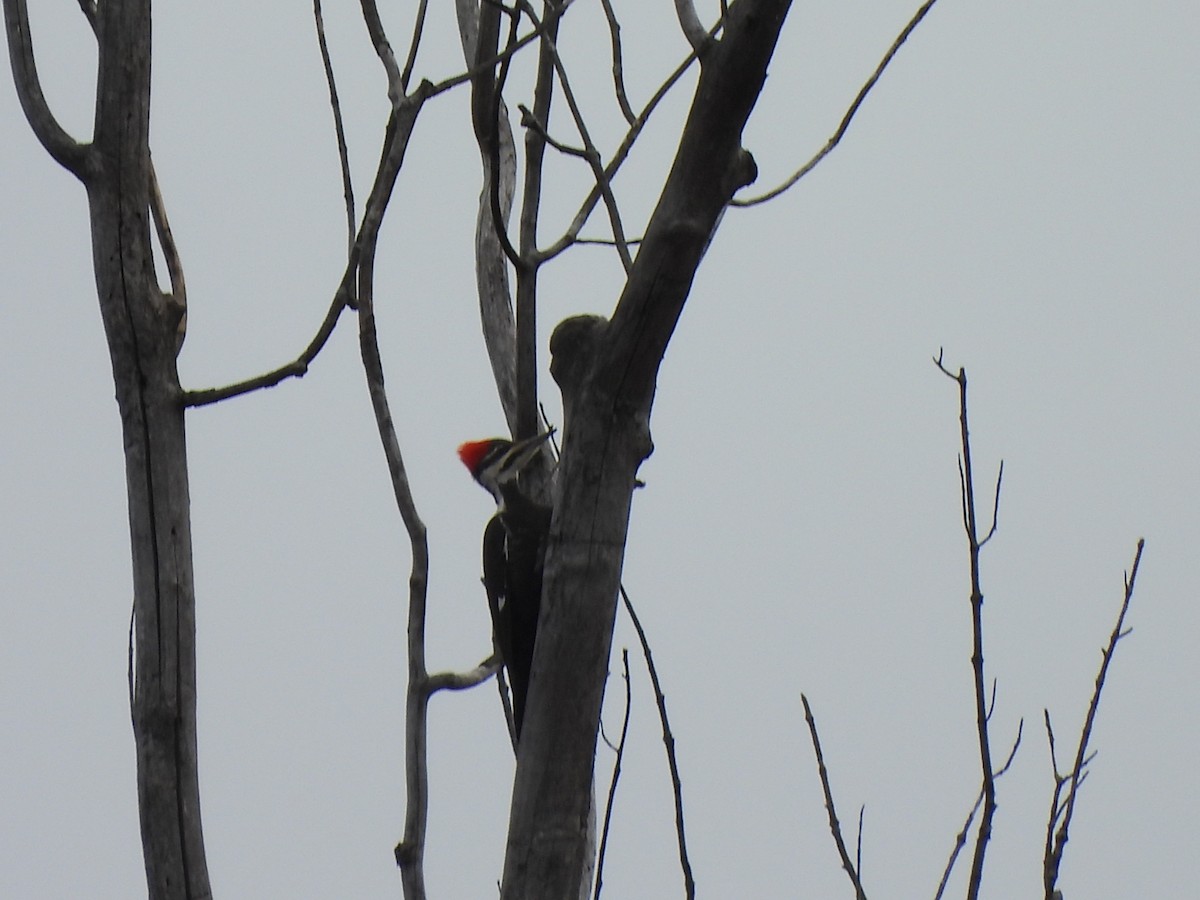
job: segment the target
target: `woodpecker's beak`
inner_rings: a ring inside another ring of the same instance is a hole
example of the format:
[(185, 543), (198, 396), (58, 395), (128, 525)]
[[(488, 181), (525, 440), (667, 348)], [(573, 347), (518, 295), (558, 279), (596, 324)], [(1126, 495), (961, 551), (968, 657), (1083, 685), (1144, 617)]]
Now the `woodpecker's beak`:
[(516, 443), (508, 450), (500, 467), (503, 472), (514, 476), (520, 473), (539, 452), (543, 443), (554, 434), (555, 430), (553, 427), (544, 432)]

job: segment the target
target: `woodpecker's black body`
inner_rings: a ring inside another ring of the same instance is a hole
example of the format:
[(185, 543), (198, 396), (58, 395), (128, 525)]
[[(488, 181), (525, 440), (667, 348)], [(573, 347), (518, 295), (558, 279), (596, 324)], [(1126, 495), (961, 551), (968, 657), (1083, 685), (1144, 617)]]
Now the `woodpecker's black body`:
[(460, 457), (477, 481), (493, 495), (499, 509), (485, 527), (483, 542), (483, 578), (493, 625), (494, 639), (507, 671), (512, 692), (515, 735), (520, 736), (529, 684), (539, 616), (546, 540), (550, 527), (551, 509), (530, 499), (517, 485), (517, 476), (537, 453), (548, 433), (516, 444), (502, 439), (464, 443), (459, 449)]

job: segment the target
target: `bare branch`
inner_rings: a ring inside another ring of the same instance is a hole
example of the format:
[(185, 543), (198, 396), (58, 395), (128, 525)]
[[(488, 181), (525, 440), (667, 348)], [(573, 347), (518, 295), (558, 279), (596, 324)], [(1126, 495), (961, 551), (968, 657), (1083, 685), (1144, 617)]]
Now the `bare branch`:
[(352, 251), (355, 239), (355, 224), (356, 218), (354, 196), (348, 157), (348, 148), (333, 68), (326, 40), (321, 0), (314, 0), (313, 9), (320, 53), (326, 78), (334, 124), (343, 186), (343, 193), (347, 222), (347, 231), (348, 251)]
[(176, 327), (176, 355), (181, 350), (186, 333), (187, 321), (187, 298), (183, 267), (169, 223), (163, 198), (153, 162), (150, 161), (147, 166), (149, 181), (149, 205), (157, 237), (167, 269), (171, 288), (170, 293), (165, 295), (178, 319)]
[(612, 71), (614, 86), (614, 92), (619, 106), (628, 124), (632, 125), (636, 121), (636, 117), (629, 102), (624, 82), (623, 69), (623, 54), (620, 33), (620, 25), (610, 0), (601, 0), (609, 28), (612, 52)]
[[(983, 542), (979, 539), (973, 481), (971, 449), (968, 424), (967, 375), (962, 367), (955, 376), (943, 363), (940, 351), (934, 361), (938, 369), (958, 384), (959, 398), (961, 443), (960, 474), (965, 528), (968, 540), (970, 574), (973, 648), (971, 658), (974, 680), (977, 726), (981, 770), (983, 806), (980, 818), (967, 893), (968, 900), (976, 900), (982, 883), (983, 867), (995, 812), (995, 776), (991, 756), (989, 732), (989, 714), (984, 669), (982, 609), (983, 603), (980, 570), (980, 553)], [(999, 485), (998, 480), (996, 502), (998, 505)]]
[(834, 840), (843, 866), (856, 892), (856, 900), (865, 900), (866, 895), (854, 863), (850, 858), (843, 838), (832, 795), (827, 768), (825, 764), (815, 720), (806, 696), (802, 693), (801, 699), (818, 767), (818, 772), (824, 796), (831, 834)]
[[(1136, 578), (1144, 548), (1144, 539), (1138, 539), (1132, 568), (1124, 580), (1124, 596), (1118, 617), (1107, 645), (1102, 651), (1102, 662), (1095, 681), (1095, 686), (1081, 733), (1072, 770), (1065, 776), (1059, 776), (1054, 758), (1054, 743), (1048, 710), (1045, 718), (1056, 782), (1049, 820), (1044, 865), (1044, 879), (1045, 897), (1049, 900), (1055, 896), (1057, 881), (1065, 848), (1069, 838), (1069, 830), (1079, 789), (1086, 777), (1086, 767), (1095, 756), (1087, 751), (1108, 669), (1119, 641), (1130, 632), (1124, 628), (1124, 623), (1133, 595)], [(1065, 784), (1066, 796), (1059, 801)], [(1059, 828), (1054, 830), (1056, 820)]]
[(862, 856), (864, 825), (865, 811), (865, 804), (861, 804), (858, 819), (858, 825), (856, 833), (856, 848), (855, 865), (861, 882), (863, 870), (862, 865)]
[(699, 57), (703, 57), (711, 39), (707, 31), (703, 26), (696, 12), (693, 0), (675, 0), (675, 7), (682, 31), (693, 51)]
[[(516, 433), (515, 331), (508, 262), (499, 233), (506, 228), (513, 202), (516, 167), (515, 150), (507, 112), (502, 103), (495, 119), (497, 152), (493, 155), (484, 106), (494, 78), (495, 53), (479, 50), (480, 10), (476, 0), (458, 0), (456, 6), (460, 36), (471, 81), (472, 119), (481, 156), (484, 175), (476, 221), (475, 247), (477, 292), (484, 339), (500, 401), (512, 433)], [(492, 197), (497, 194), (502, 217), (498, 225), (493, 212)], [(498, 39), (488, 28), (489, 49), (493, 51)]]
[(732, 200), (731, 206), (748, 207), (766, 202), (787, 191), (819, 164), (840, 142), (863, 102), (901, 47), (938, 0), (926, 0), (899, 34), (872, 74), (860, 89), (835, 132), (820, 151), (781, 184), (763, 194), (750, 198)]
[[(426, 669), (424, 643), (429, 561), (426, 529), (416, 510), (386, 392), (376, 330), (373, 301), (373, 268), (378, 229), (390, 198), (394, 173), (385, 191), (373, 191), (364, 218), (364, 233), (360, 234), (357, 288), (360, 347), (368, 388), (397, 505), (408, 535), (412, 560), (409, 579), (408, 642), (408, 682), (406, 698), (406, 807), (404, 837), (394, 850), (407, 899), (424, 898), (423, 859), (428, 808), (427, 715), (430, 687)], [(402, 141), (398, 158), (395, 152), (397, 144), (387, 142), (382, 170), (399, 167), (419, 104), (411, 112), (408, 128), (389, 128), (389, 137)]]
[[(577, 238), (572, 245), (583, 246), (592, 246), (615, 247), (617, 243), (610, 238)], [(641, 242), (641, 238), (630, 238), (625, 241), (626, 245), (630, 247), (638, 246)]]
[(414, 23), (413, 33), (404, 67), (400, 77), (400, 83), (402, 91), (407, 92), (422, 37), (427, 14), (428, 0), (420, 0)]
[(168, 219), (164, 201), (153, 163), (148, 166), (149, 172), (149, 181), (150, 209), (157, 236), (167, 269), (173, 299), (181, 306), (186, 307), (186, 287), (181, 259)]
[(999, 466), (994, 495), (993, 517), (991, 526), (985, 537), (980, 540), (979, 544), (981, 548), (993, 537), (997, 530), (998, 522), (998, 512), (1004, 467), (1004, 463), (1001, 459)]
[(484, 660), (474, 668), (465, 672), (442, 672), (428, 675), (425, 681), (428, 694), (431, 695), (442, 690), (459, 691), (473, 688), (485, 682), (499, 671), (501, 667), (501, 661), (499, 655), (494, 653), (490, 657)]
[(550, 135), (532, 112), (524, 104), (518, 104), (517, 108), (521, 113), (521, 125), (537, 133), (539, 137), (552, 147), (565, 155), (575, 156), (586, 160), (587, 153), (586, 149), (571, 146), (557, 140)]
[[(9, 54), (16, 91), (23, 111), (32, 131), (49, 155), (57, 162), (81, 180), (86, 180), (91, 144), (80, 144), (64, 130), (52, 113), (42, 91), (34, 56), (26, 0), (2, 0)], [(89, 20), (94, 25), (96, 11), (92, 8)], [(88, 14), (88, 7), (83, 4), (84, 13)]]
[(265, 374), (220, 388), (184, 392), (183, 404), (190, 407), (207, 405), (264, 388), (272, 387), (290, 377), (301, 377), (307, 373), (308, 367), (325, 346), (344, 308), (355, 304), (356, 290), (355, 283), (360, 274), (364, 249), (375, 242), (418, 115), (429, 95), (427, 82), (423, 82), (392, 114), (385, 133), (383, 152), (355, 243), (350, 252), (347, 266), (325, 317), (312, 341), (295, 360)]
[[(604, 178), (610, 184), (631, 151), (634, 144), (660, 103), (698, 58), (693, 52), (679, 64), (657, 89), (629, 129), (613, 157), (604, 169)], [(580, 240), (578, 236), (602, 196), (601, 182), (597, 182), (582, 203), (579, 210), (563, 235), (553, 244), (540, 252), (538, 258), (539, 263), (552, 259)]]
[[(580, 108), (570, 85), (566, 70), (554, 41), (555, 35), (551, 29), (547, 29), (542, 46), (552, 62), (575, 125), (584, 145), (583, 151), (574, 155), (582, 156), (592, 169), (593, 177), (608, 210), (614, 241), (626, 273), (632, 266), (632, 260), (626, 243), (618, 205), (612, 191), (609, 178), (600, 160), (600, 153), (590, 135)], [(526, 0), (520, 0), (528, 16), (537, 24), (536, 15)], [(537, 255), (536, 245), (523, 249), (527, 257)], [(535, 114), (533, 118), (539, 123), (545, 135), (546, 120)], [(539, 152), (537, 156), (539, 185), (541, 157)], [(527, 173), (531, 169), (527, 161)], [(530, 200), (527, 194), (526, 203)]]
[[(471, 78), (472, 90), (471, 106), (473, 123), (479, 147), (485, 163), (485, 188), (488, 192), (489, 207), (492, 220), (493, 237), (509, 263), (520, 269), (521, 260), (507, 233), (507, 220), (509, 212), (501, 198), (502, 183), (498, 175), (501, 169), (501, 150), (500, 118), (503, 111), (506, 120), (507, 114), (503, 107), (502, 90), (512, 52), (497, 55), (501, 5), (484, 1), (479, 6), (473, 73)], [(486, 62), (494, 58), (501, 59), (498, 76), (494, 65)], [(515, 34), (510, 34), (507, 50), (515, 49)], [(516, 17), (512, 21), (515, 29)]]
[(183, 404), (188, 407), (198, 407), (208, 405), (265, 388), (270, 388), (289, 378), (302, 377), (307, 373), (309, 366), (325, 346), (334, 329), (342, 311), (347, 307), (344, 290), (339, 289), (313, 339), (295, 360), (266, 373), (243, 381), (217, 388), (186, 391), (183, 396)]
[(631, 708), (631, 684), (629, 668), (629, 655), (627, 649), (622, 649), (622, 658), (623, 676), (625, 687), (625, 701), (622, 726), (620, 737), (615, 748), (615, 759), (606, 804), (596, 867), (594, 894), (594, 900), (599, 900), (602, 887), (602, 876), (608, 838), (617, 787), (620, 776), (624, 750), (629, 727)]
[(407, 92), (391, 46), (387, 38), (374, 0), (360, 0), (363, 18), (373, 45), (384, 68), (388, 82), (388, 95), (394, 109), (398, 109)]
[(352, 260), (357, 250), (356, 285), (353, 290), (358, 302), (360, 349), (369, 392), (399, 512), (408, 533), (412, 558), (409, 582), (408, 645), (408, 682), (406, 694), (406, 803), (404, 837), (394, 850), (407, 900), (424, 898), (423, 860), (428, 809), (427, 716), (430, 688), (425, 662), (424, 640), (429, 558), (425, 527), (417, 512), (389, 408), (377, 338), (373, 302), (374, 259), (378, 237), (416, 120), (427, 96), (428, 83), (424, 83), (393, 108), (385, 135), (383, 152), (372, 190), (368, 197)]
[[(543, 132), (527, 131), (525, 137), (524, 179), (519, 218), (519, 260), (513, 260), (516, 272), (515, 311), (516, 335), (516, 438), (532, 437), (537, 431), (537, 389), (538, 378), (537, 355), (537, 266), (530, 264), (537, 250), (537, 231), (542, 195), (544, 158), (546, 142), (543, 136), (549, 126), (554, 85), (554, 42), (558, 29), (558, 20), (553, 3), (546, 0), (547, 18), (555, 17), (543, 30), (539, 42), (532, 110), (533, 117), (542, 125)], [(519, 5), (536, 27), (539, 20), (528, 2)], [(516, 20), (514, 16), (509, 44), (516, 40)], [(501, 84), (507, 69), (507, 63), (501, 66)]]
[(621, 598), (633, 624), (641, 646), (654, 692), (663, 732), (663, 740), (670, 772), (675, 806), (676, 827), (681, 867), (685, 885), (685, 896), (690, 900), (695, 900), (695, 885), (686, 845), (681, 782), (675, 752), (675, 741), (670, 729), (665, 699), (646, 634), (628, 593), (622, 584), (620, 588)]
[[(967, 817), (962, 828), (958, 834), (933, 900), (942, 900), (950, 876), (959, 854), (965, 845), (970, 828), (975, 816), (983, 802), (985, 794), (981, 791)], [(1004, 764), (994, 775), (997, 779), (1006, 773), (1013, 761), (1020, 745), (1023, 732), (1023, 718), (1019, 723), (1017, 736)]]
[(484, 72), (494, 71), (495, 67), (513, 56), (527, 45), (540, 38), (549, 23), (559, 20), (575, 0), (562, 0), (553, 15), (546, 17), (541, 26), (520, 37), (511, 46), (477, 62), (475, 50), (479, 23), (474, 18), (478, 4), (472, 0), (456, 0), (456, 8), (459, 18), (459, 30), (465, 58), (470, 67), (467, 71), (438, 82), (429, 89), (428, 96), (433, 97), (474, 79)]

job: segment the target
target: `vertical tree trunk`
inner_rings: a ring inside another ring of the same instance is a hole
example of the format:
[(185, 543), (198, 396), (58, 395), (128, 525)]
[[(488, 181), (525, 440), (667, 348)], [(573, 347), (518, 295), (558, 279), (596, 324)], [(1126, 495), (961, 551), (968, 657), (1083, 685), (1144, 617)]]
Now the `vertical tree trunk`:
[(755, 178), (754, 160), (741, 146), (741, 133), (760, 92), (791, 0), (741, 0), (731, 5), (722, 38), (701, 45), (701, 76), (671, 172), (610, 323), (590, 315), (560, 323), (551, 340), (552, 372), (564, 396), (564, 439), (546, 565), (542, 611), (525, 723), (519, 747), (502, 892), (504, 900), (557, 900), (578, 895), (586, 868), (586, 836), (598, 722), (606, 677), (632, 496), (638, 467), (651, 450), (649, 419), (658, 369), (709, 240), (735, 191)]
[(136, 743), (140, 817), (149, 895), (154, 900), (211, 897), (201, 830), (197, 768), (195, 618), (184, 414), (176, 365), (177, 335), (182, 311), (159, 291), (154, 269), (149, 208), (150, 0), (106, 0), (98, 6), (99, 65), (95, 135), (84, 177), (88, 194), (98, 295), (111, 358), (124, 443), (132, 552), (136, 646), (132, 714)]

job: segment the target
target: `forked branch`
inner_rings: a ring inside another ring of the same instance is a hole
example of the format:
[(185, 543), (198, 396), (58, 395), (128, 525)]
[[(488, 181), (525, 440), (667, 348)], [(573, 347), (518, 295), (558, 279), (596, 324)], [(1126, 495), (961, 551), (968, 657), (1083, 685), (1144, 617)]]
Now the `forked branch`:
[(1048, 818), (1044, 856), (1044, 884), (1046, 900), (1054, 899), (1063, 856), (1069, 837), (1069, 831), (1079, 790), (1087, 776), (1087, 767), (1094, 755), (1087, 752), (1106, 677), (1118, 642), (1131, 632), (1124, 624), (1133, 595), (1137, 575), (1144, 547), (1144, 539), (1138, 539), (1133, 565), (1125, 578), (1123, 600), (1117, 620), (1106, 647), (1102, 651), (1102, 660), (1071, 770), (1065, 774), (1059, 773), (1049, 712), (1045, 710), (1045, 720), (1055, 784)]
[[(943, 896), (954, 866), (960, 853), (965, 846), (971, 826), (978, 811), (984, 800), (984, 795), (981, 790), (972, 808), (969, 812), (962, 828), (958, 834), (933, 900), (940, 900)], [(1023, 733), (1023, 719), (1019, 722), (1017, 735), (1007, 758), (1002, 766), (994, 773), (997, 780), (1006, 773), (1010, 767), (1020, 746)]]

